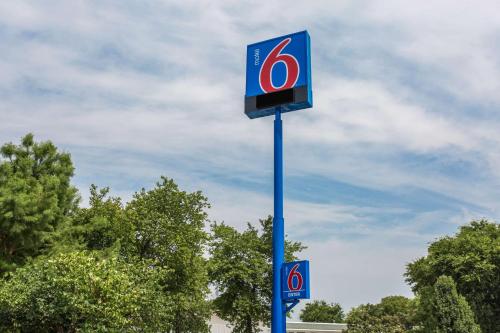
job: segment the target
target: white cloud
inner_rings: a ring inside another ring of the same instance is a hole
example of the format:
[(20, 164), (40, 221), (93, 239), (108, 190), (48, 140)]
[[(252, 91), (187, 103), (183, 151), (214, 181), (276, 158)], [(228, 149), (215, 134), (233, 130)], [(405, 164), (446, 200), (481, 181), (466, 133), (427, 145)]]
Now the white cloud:
[(457, 125), (442, 116), (428, 112), (420, 106), (411, 104), (389, 91), (378, 83), (364, 80), (350, 80), (323, 76), (315, 89), (317, 92), (315, 110), (309, 115), (307, 126), (303, 126), (303, 121), (296, 118), (292, 124), (295, 141), (308, 142), (316, 144), (341, 144), (360, 143), (385, 144), (405, 150), (421, 152), (430, 151), (455, 146), (465, 149), (471, 148), (475, 143)]
[(414, 62), (428, 66), (434, 73), (435, 78), (442, 87), (446, 88), (459, 99), (484, 103), (500, 103), (498, 92), (500, 88), (500, 64), (498, 60), (498, 47), (500, 20), (500, 4), (496, 1), (483, 1), (479, 4), (471, 1), (436, 1), (409, 5), (399, 1), (373, 1), (367, 6), (363, 16), (372, 21), (389, 26), (393, 29), (398, 30), (404, 36), (394, 50)]

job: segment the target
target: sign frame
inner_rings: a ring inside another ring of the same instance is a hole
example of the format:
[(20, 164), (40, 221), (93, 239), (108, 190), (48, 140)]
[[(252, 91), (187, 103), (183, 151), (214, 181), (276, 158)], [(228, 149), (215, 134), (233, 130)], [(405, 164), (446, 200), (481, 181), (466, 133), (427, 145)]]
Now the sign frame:
[(309, 262), (308, 260), (303, 260), (301, 261), (296, 261), (292, 262), (284, 263), (282, 269), (282, 297), (283, 301), (289, 302), (301, 299), (310, 299)]
[(275, 114), (276, 108), (280, 108), (281, 113), (293, 111), (312, 107), (313, 102), (311, 74), (310, 39), (309, 33), (305, 30), (298, 32), (247, 45), (246, 70), (245, 109), (245, 114), (251, 119), (267, 116)]

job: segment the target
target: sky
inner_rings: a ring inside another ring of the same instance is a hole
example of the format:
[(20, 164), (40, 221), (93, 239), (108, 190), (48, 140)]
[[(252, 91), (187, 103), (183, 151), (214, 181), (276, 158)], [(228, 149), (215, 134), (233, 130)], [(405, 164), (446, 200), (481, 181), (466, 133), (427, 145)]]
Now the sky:
[(210, 220), (222, 221), (241, 230), (248, 221), (254, 223), (273, 212), (273, 117), (250, 120), (243, 114), (246, 44), (306, 29), (311, 36), (313, 108), (283, 115), (285, 172), (285, 226), (288, 237), (309, 246), (299, 257), (310, 260), (312, 298), (340, 303), (346, 310), (361, 303), (375, 303), (387, 295), (413, 296), (403, 277), (406, 264), (426, 254), (429, 243), (445, 235), (451, 235), (472, 219), (498, 220), (500, 212), (500, 3), (496, 1), (342, 1), (159, 1), (106, 0), (92, 1), (0, 1), (0, 144), (17, 141), (31, 131), (37, 140), (51, 140), (62, 150), (70, 152), (76, 169), (73, 181), (86, 204), (90, 184), (110, 187), (113, 194), (127, 201), (142, 187), (152, 188), (162, 175), (172, 178), (186, 191), (202, 190), (211, 203)]

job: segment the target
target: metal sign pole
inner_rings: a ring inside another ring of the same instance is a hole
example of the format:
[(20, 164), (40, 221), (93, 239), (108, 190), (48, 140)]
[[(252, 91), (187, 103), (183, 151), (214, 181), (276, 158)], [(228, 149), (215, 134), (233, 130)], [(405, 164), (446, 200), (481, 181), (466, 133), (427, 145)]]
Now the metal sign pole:
[[(284, 263), (284, 247), (285, 243), (283, 209), (283, 138), (281, 113), (311, 108), (313, 104), (312, 98), (310, 50), (310, 38), (307, 31), (303, 31), (247, 45), (246, 84), (244, 106), (245, 114), (251, 119), (268, 116), (275, 115), (274, 128), (274, 210), (272, 243), (273, 267), (272, 288), (271, 333), (286, 333), (286, 313), (292, 309), (297, 304), (299, 299), (309, 299), (309, 264), (306, 260)], [(274, 67), (279, 61), (282, 65)], [(282, 85), (275, 86), (278, 81)]]
[(282, 300), (281, 275), (281, 270), (284, 260), (284, 229), (283, 206), (283, 138), (281, 114), (281, 108), (277, 107), (275, 112), (274, 131), (274, 207), (273, 230), (272, 238), (273, 246), (273, 278), (272, 301), (272, 314), (271, 333), (285, 333), (286, 328), (285, 305)]

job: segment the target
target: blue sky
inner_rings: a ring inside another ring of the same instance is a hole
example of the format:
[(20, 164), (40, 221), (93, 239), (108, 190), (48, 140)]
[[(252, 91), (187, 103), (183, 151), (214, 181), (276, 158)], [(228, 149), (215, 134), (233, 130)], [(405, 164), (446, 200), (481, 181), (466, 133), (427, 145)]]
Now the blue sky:
[(76, 168), (75, 182), (85, 201), (90, 183), (111, 187), (114, 194), (128, 200), (140, 187), (150, 188), (162, 174), (173, 178), (186, 190), (203, 190), (212, 204), (209, 217), (239, 227), (272, 213), (272, 118), (249, 120), (243, 113), (245, 45), (279, 35), (307, 29), (311, 35), (314, 108), (285, 115), (285, 217), (287, 234), (310, 247), (302, 255), (311, 261), (312, 297), (341, 303), (346, 308), (394, 294), (412, 295), (403, 278), (405, 264), (424, 254), (429, 242), (443, 235), (454, 233), (459, 225), (478, 218), (498, 219), (500, 212), (500, 55), (500, 6), (497, 1), (436, 1), (410, 4), (399, 1), (273, 1), (264, 3), (232, 1), (1, 1), (0, 5), (0, 142), (17, 141), (28, 132), (33, 132), (39, 140), (49, 139), (72, 155)]

